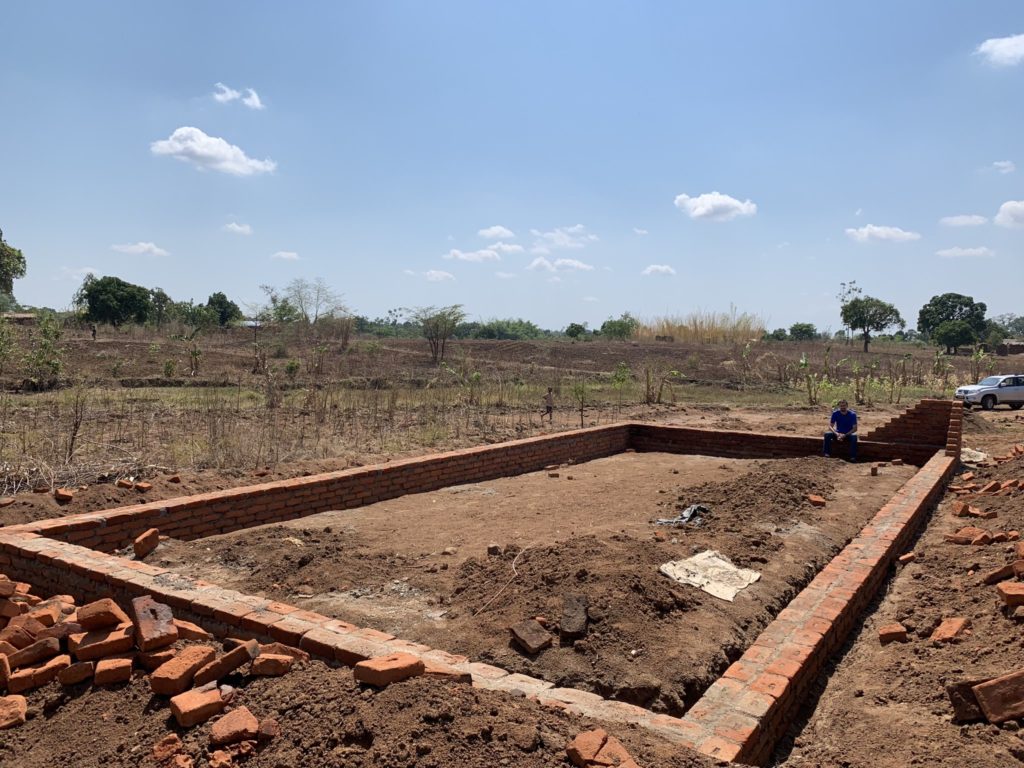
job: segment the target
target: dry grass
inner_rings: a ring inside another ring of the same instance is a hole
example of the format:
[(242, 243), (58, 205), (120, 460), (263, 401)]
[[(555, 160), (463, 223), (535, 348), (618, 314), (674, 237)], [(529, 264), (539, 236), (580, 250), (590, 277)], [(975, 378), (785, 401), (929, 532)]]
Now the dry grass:
[(706, 345), (721, 344), (742, 344), (759, 341), (764, 334), (765, 326), (763, 319), (751, 314), (738, 312), (735, 307), (731, 307), (729, 312), (717, 312), (697, 310), (683, 316), (670, 316), (641, 320), (634, 337), (642, 341), (653, 341), (657, 337), (672, 337), (675, 342)]

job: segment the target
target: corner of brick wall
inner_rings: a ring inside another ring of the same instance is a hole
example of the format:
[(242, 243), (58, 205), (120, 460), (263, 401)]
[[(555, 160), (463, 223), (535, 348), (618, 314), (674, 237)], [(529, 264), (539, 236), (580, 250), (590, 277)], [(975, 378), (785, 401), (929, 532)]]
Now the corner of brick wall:
[(938, 447), (946, 447), (952, 412), (956, 404), (953, 400), (923, 399), (921, 401), (900, 415), (864, 435), (863, 440), (899, 443), (913, 443)]

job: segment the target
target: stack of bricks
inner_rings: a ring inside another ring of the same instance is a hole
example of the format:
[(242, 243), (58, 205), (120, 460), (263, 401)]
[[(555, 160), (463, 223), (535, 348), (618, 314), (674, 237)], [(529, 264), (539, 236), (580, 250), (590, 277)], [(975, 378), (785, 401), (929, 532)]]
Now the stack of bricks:
[(950, 409), (946, 442), (946, 456), (960, 458), (962, 446), (963, 406), (962, 401), (953, 401)]
[(691, 728), (688, 744), (714, 758), (756, 765), (767, 763), (776, 744), (785, 733), (795, 713), (832, 653), (839, 649), (885, 579), (896, 558), (906, 550), (927, 511), (937, 502), (958, 464), (955, 458), (938, 454), (897, 492), (851, 543), (819, 573), (805, 589), (778, 615), (743, 655), (703, 695), (682, 720)]

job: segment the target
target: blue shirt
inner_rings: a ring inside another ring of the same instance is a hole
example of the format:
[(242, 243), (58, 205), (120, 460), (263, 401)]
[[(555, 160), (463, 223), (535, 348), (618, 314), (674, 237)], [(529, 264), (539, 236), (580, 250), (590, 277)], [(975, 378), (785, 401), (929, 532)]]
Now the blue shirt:
[(837, 409), (832, 413), (831, 422), (837, 432), (841, 434), (846, 434), (852, 431), (857, 424), (857, 417), (856, 412), (851, 409), (847, 410), (846, 415)]

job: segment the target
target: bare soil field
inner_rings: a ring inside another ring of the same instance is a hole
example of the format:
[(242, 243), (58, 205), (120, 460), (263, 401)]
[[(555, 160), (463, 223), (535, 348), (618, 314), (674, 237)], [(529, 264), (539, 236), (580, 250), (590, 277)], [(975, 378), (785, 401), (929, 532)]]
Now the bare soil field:
[[(236, 688), (234, 706), (246, 706), (258, 719), (273, 718), (279, 723), (281, 735), (233, 764), (257, 768), (299, 768), (306, 765), (327, 768), (489, 768), (500, 765), (539, 768), (568, 765), (565, 745), (581, 731), (601, 725), (564, 712), (545, 709), (521, 697), (420, 677), (377, 690), (356, 684), (350, 669), (335, 669), (315, 660), (298, 664), (287, 676), (274, 678), (233, 675), (224, 680)], [(132, 682), (105, 688), (82, 685), (66, 688), (55, 682), (28, 693), (28, 720), (24, 726), (0, 732), (0, 765), (4, 768), (165, 768), (182, 764), (202, 768), (214, 765), (209, 724), (186, 729), (177, 726), (165, 699), (152, 695), (146, 675), (137, 672)], [(641, 765), (675, 768), (703, 768), (715, 762), (650, 736), (644, 731), (618, 727), (613, 730)], [(152, 748), (171, 732), (179, 735), (183, 743), (180, 755), (192, 758), (188, 763), (157, 760)]]
[[(953, 516), (952, 507), (959, 499), (950, 493), (936, 510), (913, 549), (918, 559), (900, 568), (872, 613), (865, 618), (841, 659), (823, 676), (816, 701), (810, 703), (806, 718), (780, 746), (777, 763), (788, 768), (822, 768), (839, 765), (854, 768), (894, 768), (904, 765), (1002, 767), (1024, 763), (1024, 741), (1019, 720), (1011, 720), (1001, 726), (978, 722), (956, 723), (945, 686), (963, 681), (988, 679), (1024, 668), (1021, 625), (1006, 614), (993, 584), (984, 584), (984, 575), (1016, 559), (1014, 544), (960, 545), (945, 541), (944, 536), (970, 523), (992, 530), (1021, 530), (1024, 525), (1024, 492), (1008, 496), (974, 496), (968, 502), (984, 512), (996, 512), (996, 518), (977, 521)], [(1012, 445), (1024, 441), (1024, 419), (1016, 413), (976, 413), (965, 419), (964, 446), (1004, 456)], [(981, 486), (992, 480), (1024, 479), (1024, 456), (989, 468), (965, 467)], [(960, 617), (970, 620), (970, 629), (953, 642), (935, 642), (929, 638), (941, 620)], [(897, 621), (908, 629), (908, 643), (879, 644), (878, 628)]]
[[(327, 512), (285, 524), (265, 526), (189, 542), (166, 541), (146, 561), (248, 593), (264, 595), (527, 674), (677, 715), (682, 713), (754, 639), (761, 629), (915, 471), (912, 467), (892, 467), (872, 478), (868, 466), (816, 458), (787, 461), (728, 460), (653, 453), (627, 453), (578, 465), (409, 496), (343, 512)], [(715, 548), (738, 565), (757, 569), (763, 577), (730, 603), (675, 583), (658, 572), (659, 564)], [(540, 615), (554, 630), (562, 613), (565, 598), (582, 597), (589, 606), (590, 626), (585, 638), (559, 642), (531, 657), (510, 643), (509, 625)], [(712, 509), (703, 525), (678, 528), (651, 525), (654, 518), (670, 518), (694, 502)], [(813, 492), (829, 499), (826, 508), (814, 507), (804, 498)]]

